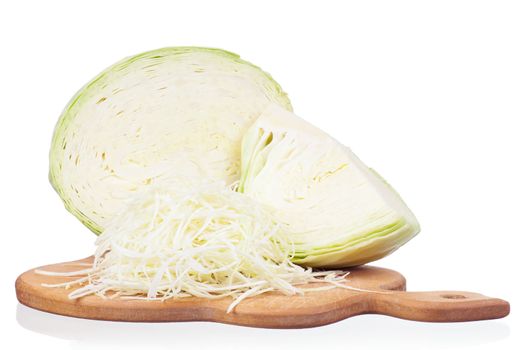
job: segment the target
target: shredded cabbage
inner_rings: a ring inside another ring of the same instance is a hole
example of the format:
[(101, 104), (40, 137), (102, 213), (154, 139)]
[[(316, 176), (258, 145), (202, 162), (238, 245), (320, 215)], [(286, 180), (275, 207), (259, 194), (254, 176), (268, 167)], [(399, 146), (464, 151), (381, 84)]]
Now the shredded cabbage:
[[(95, 257), (92, 267), (71, 273), (39, 272), (48, 275), (76, 275), (81, 277), (73, 281), (45, 286), (52, 287), (69, 287), (74, 284), (84, 284), (69, 294), (70, 299), (95, 294), (103, 297), (160, 300), (193, 296), (214, 299), (229, 296), (234, 299), (226, 312), (231, 311), (243, 299), (270, 291), (278, 291), (288, 295), (300, 294), (307, 290), (323, 290), (337, 286), (355, 289), (341, 284), (346, 274), (342, 271), (314, 271), (294, 264), (291, 260), (296, 253), (282, 225), (275, 220), (271, 209), (263, 206), (247, 196), (218, 182), (195, 184), (178, 182), (170, 185), (156, 186), (133, 198), (125, 210), (115, 217), (97, 239)], [(323, 287), (306, 289), (298, 285), (312, 282), (327, 282)]]

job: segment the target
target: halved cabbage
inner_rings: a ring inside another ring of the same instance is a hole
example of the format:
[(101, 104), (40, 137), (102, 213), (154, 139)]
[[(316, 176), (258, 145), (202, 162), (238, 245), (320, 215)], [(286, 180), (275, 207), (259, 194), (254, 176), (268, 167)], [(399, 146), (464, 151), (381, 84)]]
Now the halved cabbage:
[(283, 223), (295, 247), (294, 262), (303, 265), (318, 267), (335, 267), (359, 265), (376, 260), (393, 252), (419, 232), (419, 224), (414, 216), (396, 192), (381, 178), (357, 158), (350, 150), (322, 131), (279, 106), (270, 106), (254, 123), (243, 138), (242, 151), (242, 175), (238, 190), (275, 209), (278, 219)]
[(100, 233), (111, 218), (123, 208), (123, 201), (146, 186), (177, 176), (209, 178), (230, 183), (240, 177), (240, 147), (242, 135), (269, 103), (276, 103), (287, 109), (292, 109), (289, 100), (278, 84), (266, 73), (232, 53), (216, 49), (189, 47), (174, 47), (147, 52), (123, 60), (106, 69), (77, 93), (66, 107), (56, 126), (50, 153), (50, 181), (70, 211), (95, 233)]

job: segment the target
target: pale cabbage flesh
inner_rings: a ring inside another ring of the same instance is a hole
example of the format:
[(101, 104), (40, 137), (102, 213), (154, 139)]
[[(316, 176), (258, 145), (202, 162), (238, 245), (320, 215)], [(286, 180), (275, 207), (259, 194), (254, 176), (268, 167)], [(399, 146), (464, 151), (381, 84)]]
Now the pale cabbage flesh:
[(291, 109), (287, 96), (268, 74), (234, 54), (222, 50), (192, 47), (175, 47), (151, 51), (125, 59), (108, 68), (79, 91), (65, 109), (56, 126), (50, 153), (50, 181), (67, 208), (95, 233), (100, 233), (114, 216), (123, 209), (124, 201), (148, 186), (179, 176), (214, 179), (231, 183), (240, 177), (240, 148), (242, 135), (270, 102)]
[(242, 174), (239, 191), (276, 210), (277, 218), (282, 223), (295, 247), (294, 261), (299, 264), (317, 267), (334, 267), (360, 265), (386, 256), (401, 246), (419, 232), (419, 226), (417, 220), (396, 192), (381, 178), (347, 148), (325, 133), (288, 111), (278, 106), (270, 106), (254, 123), (244, 137), (242, 148)]

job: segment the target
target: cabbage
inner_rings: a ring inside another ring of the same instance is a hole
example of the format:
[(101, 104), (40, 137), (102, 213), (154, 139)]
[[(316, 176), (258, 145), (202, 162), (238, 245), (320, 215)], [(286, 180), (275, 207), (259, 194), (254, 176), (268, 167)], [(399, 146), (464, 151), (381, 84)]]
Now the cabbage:
[(242, 173), (238, 190), (263, 204), (274, 208), (279, 221), (283, 223), (294, 246), (294, 263), (316, 267), (335, 267), (359, 265), (381, 258), (397, 249), (419, 232), (419, 223), (399, 196), (389, 185), (347, 148), (320, 130), (279, 106), (270, 106), (254, 123), (243, 138), (242, 151)]
[[(338, 287), (355, 290), (361, 290), (344, 284), (347, 272), (339, 271), (316, 271), (296, 265), (291, 262), (291, 245), (286, 234), (274, 219), (272, 211), (247, 196), (234, 191), (221, 182), (210, 183), (203, 179), (179, 179), (157, 186), (151, 186), (129, 200), (124, 210), (110, 221), (104, 231), (96, 240), (97, 247), (93, 264), (81, 270), (70, 272), (57, 272), (37, 270), (38, 274), (77, 278), (54, 284), (44, 284), (45, 287), (77, 287), (69, 294), (69, 298), (74, 299), (93, 294), (106, 298), (161, 300), (194, 296), (209, 299), (232, 297), (233, 301), (226, 310), (230, 313), (243, 299), (271, 291), (276, 291), (286, 295), (292, 295)], [(309, 283), (324, 283), (320, 286), (304, 286)]]
[(278, 84), (266, 73), (232, 53), (216, 49), (189, 47), (175, 47), (146, 52), (123, 60), (105, 70), (80, 90), (67, 105), (56, 126), (50, 152), (50, 181), (68, 209), (95, 233), (100, 233), (114, 216), (123, 209), (124, 200), (148, 186), (162, 182), (175, 176), (209, 178), (231, 183), (240, 177), (240, 147), (242, 135), (269, 103), (275, 103), (287, 109), (292, 109), (289, 100)]

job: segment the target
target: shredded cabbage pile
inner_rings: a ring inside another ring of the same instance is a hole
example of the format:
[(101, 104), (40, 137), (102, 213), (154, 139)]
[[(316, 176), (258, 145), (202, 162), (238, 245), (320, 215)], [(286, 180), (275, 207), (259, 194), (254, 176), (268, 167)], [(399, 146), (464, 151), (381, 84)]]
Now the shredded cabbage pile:
[[(112, 298), (116, 297), (137, 299), (160, 300), (193, 296), (214, 299), (229, 296), (234, 299), (226, 312), (231, 312), (236, 305), (246, 298), (270, 291), (278, 291), (288, 295), (301, 294), (307, 290), (323, 290), (337, 286), (353, 289), (340, 283), (346, 279), (343, 271), (314, 271), (294, 264), (291, 260), (295, 253), (294, 246), (288, 239), (285, 227), (275, 220), (272, 211), (244, 195), (220, 183), (178, 184), (160, 187), (153, 187), (130, 201), (126, 209), (113, 219), (96, 242), (97, 247), (93, 264), (90, 268), (70, 273), (39, 272), (46, 275), (79, 276), (77, 280), (46, 286), (53, 287), (68, 287), (74, 284), (83, 284), (68, 295), (72, 299), (92, 294)], [(299, 285), (311, 282), (326, 282), (324, 286), (317, 288), (304, 288)]]

